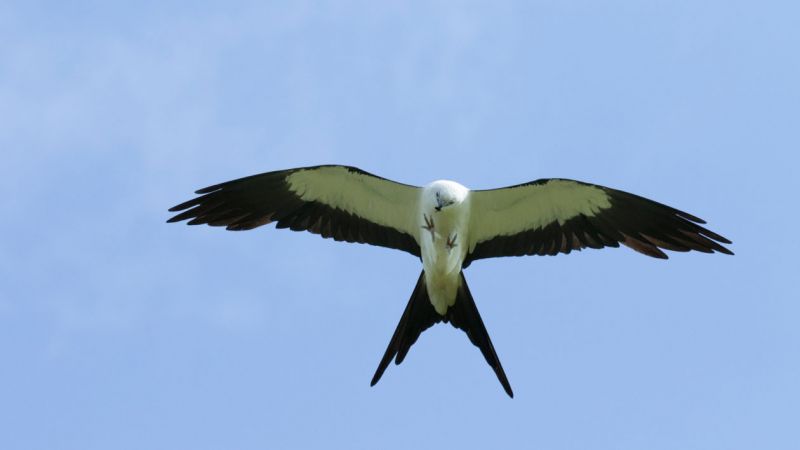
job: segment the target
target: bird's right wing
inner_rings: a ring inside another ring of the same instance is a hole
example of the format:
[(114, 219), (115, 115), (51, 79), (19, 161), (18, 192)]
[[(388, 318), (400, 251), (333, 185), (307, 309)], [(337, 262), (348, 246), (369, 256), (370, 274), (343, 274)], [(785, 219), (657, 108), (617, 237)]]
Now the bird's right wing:
[(421, 190), (417, 187), (403, 184), (375, 176), (354, 167), (326, 165), (270, 172), (213, 185), (196, 191), (200, 196), (170, 208), (172, 212), (184, 211), (167, 221), (176, 222), (189, 219), (188, 225), (207, 224), (213, 226), (224, 226), (229, 230), (247, 230), (276, 221), (276, 228), (288, 228), (295, 231), (307, 231), (340, 241), (364, 243), (406, 251), (420, 257), (420, 249), (417, 240), (418, 231), (415, 216)]

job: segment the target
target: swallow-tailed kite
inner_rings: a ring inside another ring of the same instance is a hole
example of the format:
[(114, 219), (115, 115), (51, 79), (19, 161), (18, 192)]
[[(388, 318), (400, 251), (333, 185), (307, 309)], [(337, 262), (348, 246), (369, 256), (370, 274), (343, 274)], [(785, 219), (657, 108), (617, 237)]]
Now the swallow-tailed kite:
[(667, 255), (661, 250), (733, 253), (719, 243), (730, 244), (729, 240), (699, 225), (706, 222), (695, 216), (636, 195), (598, 185), (565, 179), (544, 179), (500, 189), (472, 191), (456, 182), (441, 180), (419, 188), (372, 175), (355, 167), (324, 165), (264, 173), (218, 184), (195, 191), (199, 196), (171, 208), (172, 212), (183, 211), (167, 221), (174, 222), (190, 219), (188, 225), (224, 226), (229, 230), (248, 230), (273, 222), (280, 228), (310, 232), (339, 241), (366, 243), (405, 251), (421, 259), (423, 268), (410, 299), (371, 382), (375, 385), (393, 358), (399, 365), (423, 331), (439, 322), (449, 323), (465, 332), (473, 344), (478, 347), (509, 396), (513, 393), (466, 282), (463, 271), (474, 260), (493, 257), (531, 255), (554, 255), (588, 248), (618, 247), (620, 243), (651, 257), (666, 259)]

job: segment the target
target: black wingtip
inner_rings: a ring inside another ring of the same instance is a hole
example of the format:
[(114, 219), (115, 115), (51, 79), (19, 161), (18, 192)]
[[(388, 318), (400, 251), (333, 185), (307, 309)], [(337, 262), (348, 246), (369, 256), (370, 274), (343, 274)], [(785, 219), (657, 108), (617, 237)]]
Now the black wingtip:
[(702, 225), (707, 223), (706, 221), (698, 217), (688, 213), (681, 211), (677, 211), (677, 215), (685, 219)]
[(734, 243), (730, 240), (720, 235), (714, 233), (711, 237), (715, 240), (724, 244), (730, 245)]
[(200, 189), (199, 189), (195, 191), (195, 194), (207, 194), (217, 190), (222, 186), (220, 185), (215, 185)]

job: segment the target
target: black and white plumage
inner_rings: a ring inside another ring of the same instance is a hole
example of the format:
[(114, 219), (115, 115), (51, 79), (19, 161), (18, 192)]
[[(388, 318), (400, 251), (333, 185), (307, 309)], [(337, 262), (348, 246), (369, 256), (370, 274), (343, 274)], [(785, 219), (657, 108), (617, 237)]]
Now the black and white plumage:
[(280, 228), (310, 232), (339, 241), (364, 243), (402, 250), (422, 259), (423, 270), (395, 332), (372, 380), (372, 386), (378, 381), (393, 358), (398, 365), (422, 332), (436, 323), (444, 321), (466, 332), (471, 342), (479, 348), (509, 396), (514, 395), (471, 295), (462, 271), (474, 260), (499, 256), (551, 255), (589, 248), (618, 247), (620, 243), (648, 256), (667, 259), (663, 250), (733, 253), (722, 245), (731, 241), (703, 227), (704, 221), (690, 214), (629, 193), (597, 185), (564, 179), (544, 179), (500, 189), (471, 191), (458, 183), (440, 180), (423, 187), (410, 186), (375, 176), (354, 167), (327, 165), (264, 173), (215, 185), (196, 191), (199, 196), (169, 209), (176, 214), (168, 222), (188, 220), (190, 225), (224, 226), (229, 230), (247, 230), (273, 222)]

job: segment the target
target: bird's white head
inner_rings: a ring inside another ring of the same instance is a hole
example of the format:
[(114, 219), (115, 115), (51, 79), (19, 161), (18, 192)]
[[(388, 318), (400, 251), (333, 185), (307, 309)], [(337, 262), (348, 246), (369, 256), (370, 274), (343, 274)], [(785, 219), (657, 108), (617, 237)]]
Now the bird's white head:
[(453, 205), (458, 205), (465, 201), (470, 190), (458, 183), (447, 180), (437, 180), (426, 186), (424, 190), (423, 200), (427, 209), (431, 207), (434, 211), (439, 212)]

